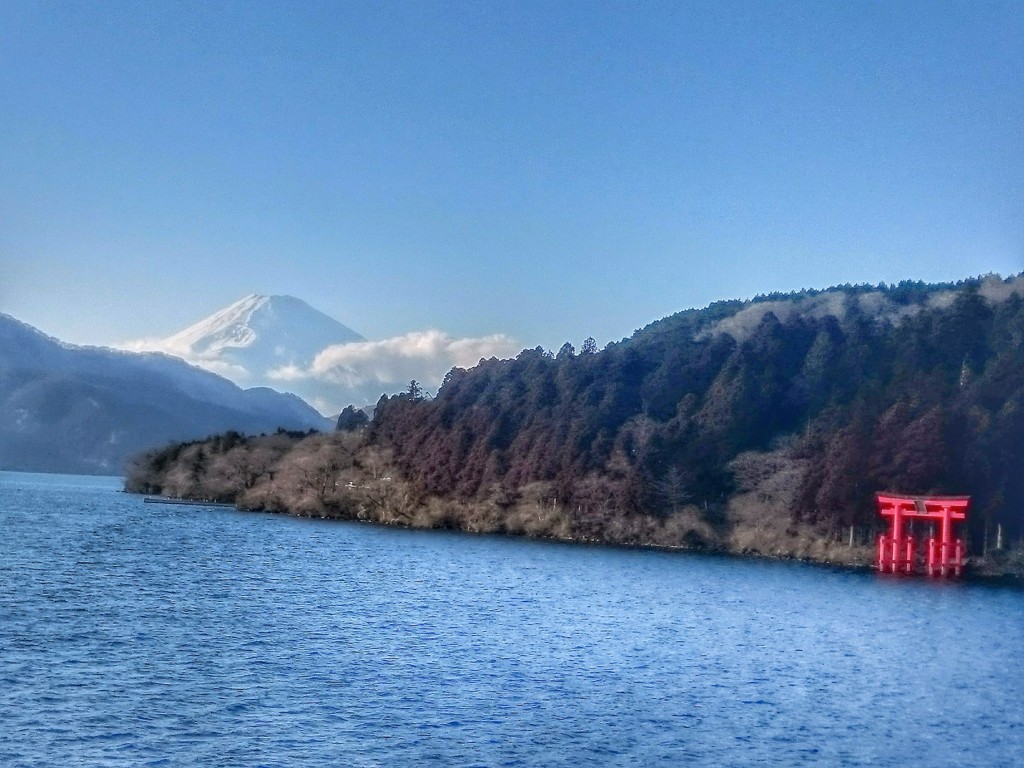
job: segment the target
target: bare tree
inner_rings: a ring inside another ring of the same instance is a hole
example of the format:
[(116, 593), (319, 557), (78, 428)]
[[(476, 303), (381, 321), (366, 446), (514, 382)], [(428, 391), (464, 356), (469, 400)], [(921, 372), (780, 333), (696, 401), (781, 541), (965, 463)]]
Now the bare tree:
[(663, 504), (672, 515), (678, 513), (683, 505), (691, 499), (692, 495), (689, 491), (683, 474), (677, 466), (671, 466), (661, 480), (652, 483), (652, 488), (657, 499)]

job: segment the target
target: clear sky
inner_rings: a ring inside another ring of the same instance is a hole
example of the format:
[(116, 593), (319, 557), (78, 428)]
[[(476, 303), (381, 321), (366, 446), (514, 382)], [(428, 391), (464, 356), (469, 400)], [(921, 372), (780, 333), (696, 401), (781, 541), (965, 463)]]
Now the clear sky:
[(1024, 270), (1024, 2), (559, 2), (168, 2), (0, 2), (0, 310), (71, 342), (104, 344), (172, 333), (250, 292), (295, 294), (373, 340), (434, 327), (459, 337), (506, 333), (527, 346), (617, 340), (658, 317), (715, 300), (848, 282), (949, 279)]

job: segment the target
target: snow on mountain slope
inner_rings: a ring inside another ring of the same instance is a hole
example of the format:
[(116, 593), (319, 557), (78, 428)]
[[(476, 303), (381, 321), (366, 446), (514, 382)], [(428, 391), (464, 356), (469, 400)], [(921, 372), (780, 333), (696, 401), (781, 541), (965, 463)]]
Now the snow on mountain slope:
[[(365, 340), (361, 335), (301, 300), (290, 296), (251, 294), (181, 331), (163, 339), (151, 339), (128, 343), (124, 347), (136, 351), (156, 351), (175, 356), (225, 377), (240, 386), (280, 389), (283, 383), (276, 371), (307, 369), (324, 348)], [(287, 387), (326, 413), (333, 408), (333, 389), (324, 392), (322, 387), (309, 388), (301, 383)]]
[(161, 342), (164, 349), (200, 363), (207, 362), (243, 369), (253, 380), (262, 379), (269, 370), (291, 365), (308, 365), (318, 352), (331, 345), (365, 340), (361, 335), (299, 299), (289, 296), (268, 296), (251, 294)]

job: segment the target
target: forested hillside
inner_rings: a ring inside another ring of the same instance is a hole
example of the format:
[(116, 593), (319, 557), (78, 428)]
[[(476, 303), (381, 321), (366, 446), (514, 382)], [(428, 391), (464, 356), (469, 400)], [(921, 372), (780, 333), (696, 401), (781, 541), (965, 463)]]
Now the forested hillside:
[[(470, 370), (452, 369), (435, 399), (424, 398), (414, 386), (405, 394), (380, 400), (368, 431), (347, 441), (350, 471), (361, 472), (360, 457), (369, 452), (401, 488), (410, 510), (406, 523), (559, 535), (575, 538), (704, 547), (852, 561), (868, 559), (875, 528), (874, 491), (969, 494), (974, 498), (969, 530), (973, 554), (1019, 545), (1024, 528), (1024, 279), (987, 278), (946, 285), (850, 286), (722, 303), (673, 315), (597, 352), (590, 339), (578, 353), (567, 343), (558, 353), (528, 349), (512, 360), (487, 360)], [(351, 478), (321, 500), (322, 512), (373, 516), (353, 494), (363, 482)], [(531, 509), (546, 522), (519, 524)], [(162, 487), (151, 465), (147, 489)]]

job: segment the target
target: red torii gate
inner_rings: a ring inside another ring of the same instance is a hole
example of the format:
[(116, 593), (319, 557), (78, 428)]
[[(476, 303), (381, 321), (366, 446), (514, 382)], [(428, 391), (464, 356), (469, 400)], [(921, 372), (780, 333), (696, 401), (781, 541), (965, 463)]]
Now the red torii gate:
[(904, 524), (908, 521), (923, 519), (939, 521), (941, 525), (940, 536), (928, 538), (926, 548), (926, 573), (930, 576), (960, 576), (963, 569), (965, 546), (963, 538), (953, 539), (953, 521), (964, 521), (970, 504), (970, 496), (939, 497), (935, 496), (911, 496), (889, 493), (877, 493), (876, 499), (879, 515), (890, 518), (891, 526), (889, 535), (882, 534), (878, 540), (878, 571), (885, 573), (914, 573), (916, 563), (915, 539), (904, 531)]

